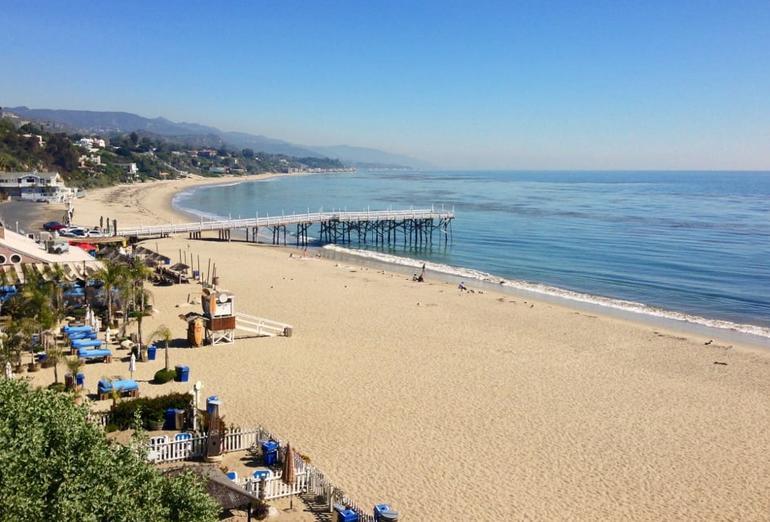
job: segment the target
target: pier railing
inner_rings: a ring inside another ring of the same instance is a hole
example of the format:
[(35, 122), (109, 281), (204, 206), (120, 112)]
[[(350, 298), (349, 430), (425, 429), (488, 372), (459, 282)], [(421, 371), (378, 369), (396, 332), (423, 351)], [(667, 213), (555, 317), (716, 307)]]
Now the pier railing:
[(353, 211), (311, 212), (287, 215), (215, 220), (201, 220), (197, 222), (143, 226), (117, 229), (114, 235), (131, 237), (150, 236), (160, 236), (176, 234), (264, 227), (282, 227), (301, 224), (319, 224), (325, 222), (399, 221), (408, 220), (445, 220), (454, 218), (454, 213), (449, 211), (429, 209), (415, 209), (411, 210)]

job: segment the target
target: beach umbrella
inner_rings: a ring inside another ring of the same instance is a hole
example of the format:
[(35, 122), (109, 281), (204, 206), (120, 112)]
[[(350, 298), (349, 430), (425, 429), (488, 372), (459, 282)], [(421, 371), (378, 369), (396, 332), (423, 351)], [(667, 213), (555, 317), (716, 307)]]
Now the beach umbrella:
[(136, 370), (136, 358), (134, 354), (132, 353), (130, 357), (129, 364), (129, 371), (131, 375), (131, 379), (133, 379), (133, 374)]
[[(286, 484), (293, 488), (296, 478), (295, 458), (295, 454), (289, 443), (287, 442), (284, 458), (282, 469), (282, 481)], [(293, 493), (290, 497), (290, 509), (293, 509)]]
[(5, 369), (5, 378), (8, 379), (12, 379), (13, 377), (12, 369), (11, 364), (10, 362), (6, 362)]

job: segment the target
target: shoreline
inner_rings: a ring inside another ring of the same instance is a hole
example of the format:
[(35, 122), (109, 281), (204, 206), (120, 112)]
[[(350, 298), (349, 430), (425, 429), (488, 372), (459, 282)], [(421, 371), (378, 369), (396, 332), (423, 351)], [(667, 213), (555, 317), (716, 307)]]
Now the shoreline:
[[(630, 302), (619, 299), (561, 289), (546, 284), (515, 280), (480, 272), (476, 269), (428, 263), (427, 273), (443, 282), (455, 285), (463, 281), (486, 290), (533, 300), (557, 304), (581, 311), (587, 311), (689, 335), (711, 337), (726, 342), (742, 344), (755, 348), (770, 350), (770, 328), (762, 326), (704, 317), (667, 309), (651, 307), (642, 303)], [(404, 256), (384, 255), (377, 251), (358, 250), (353, 246), (310, 246), (324, 258), (353, 263), (360, 263), (393, 272), (405, 274), (417, 270), (424, 261)], [(216, 184), (198, 184), (183, 188), (168, 198), (168, 206), (175, 215), (196, 220), (204, 216), (191, 209), (182, 209), (174, 204), (175, 197), (185, 191), (198, 186), (217, 186), (268, 179), (283, 176), (278, 175), (255, 179), (231, 180)], [(381, 257), (394, 258), (389, 260)]]

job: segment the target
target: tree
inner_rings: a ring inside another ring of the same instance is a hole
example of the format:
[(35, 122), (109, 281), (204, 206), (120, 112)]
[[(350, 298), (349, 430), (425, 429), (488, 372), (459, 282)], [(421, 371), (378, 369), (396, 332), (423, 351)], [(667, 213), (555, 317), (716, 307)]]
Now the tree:
[(102, 430), (86, 419), (87, 409), (75, 405), (71, 395), (31, 388), (27, 382), (16, 380), (0, 380), (0, 448), (0, 511), (4, 520), (102, 520), (153, 521), (180, 520), (195, 522), (214, 521), (219, 510), (217, 504), (206, 493), (201, 480), (190, 473), (167, 477), (146, 461), (146, 445), (141, 434), (128, 445), (108, 442)]
[(248, 148), (244, 148), (243, 150), (242, 148), (242, 154), (244, 158), (251, 159), (253, 158), (255, 154), (253, 149)]
[(151, 335), (151, 340), (160, 339), (164, 340), (165, 358), (165, 370), (169, 372), (169, 343), (172, 337), (172, 334), (169, 328), (165, 324), (161, 324)]
[(145, 314), (145, 306), (152, 295), (149, 291), (144, 288), (144, 281), (150, 278), (153, 272), (140, 258), (134, 257), (127, 267), (127, 277), (130, 282), (132, 290), (132, 300), (135, 310), (134, 314), (137, 321), (137, 332), (140, 344), (143, 342), (142, 329), (142, 321)]
[(135, 148), (139, 141), (139, 137), (137, 133), (135, 132), (131, 132), (129, 136), (130, 142)]
[(124, 265), (110, 260), (105, 260), (101, 269), (97, 273), (95, 277), (103, 282), (106, 302), (107, 306), (107, 325), (111, 327), (112, 323), (113, 290), (119, 288), (125, 279), (126, 275), (126, 271)]

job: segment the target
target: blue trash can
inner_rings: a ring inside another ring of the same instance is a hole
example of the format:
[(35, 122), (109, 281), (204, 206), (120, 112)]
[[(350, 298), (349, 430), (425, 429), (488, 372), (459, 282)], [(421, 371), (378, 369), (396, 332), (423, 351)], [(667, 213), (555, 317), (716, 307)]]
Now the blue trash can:
[(358, 513), (341, 505), (335, 505), (334, 509), (337, 513), (337, 522), (359, 522), (359, 517)]
[(176, 426), (176, 409), (172, 408), (167, 408), (165, 412), (165, 416), (164, 429), (170, 430), (174, 430)]
[(272, 466), (276, 465), (279, 446), (278, 442), (270, 440), (263, 442), (261, 446), (263, 455), (263, 463), (267, 466)]
[(175, 380), (179, 382), (189, 382), (189, 367), (182, 365), (178, 365), (175, 367), (176, 371), (176, 376)]
[(213, 415), (214, 411), (218, 409), (221, 403), (218, 399), (218, 396), (213, 396), (207, 397), (206, 406), (206, 411), (208, 415)]
[(376, 504), (373, 511), (374, 517), (375, 522), (390, 522), (398, 520), (398, 513), (392, 509), (390, 505), (386, 504)]
[(76, 382), (77, 386), (83, 386), (84, 384), (85, 377), (83, 373), (77, 373), (76, 378)]
[(147, 350), (148, 360), (155, 360), (156, 358), (157, 348), (154, 344), (150, 344)]

